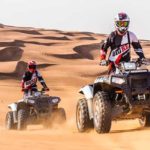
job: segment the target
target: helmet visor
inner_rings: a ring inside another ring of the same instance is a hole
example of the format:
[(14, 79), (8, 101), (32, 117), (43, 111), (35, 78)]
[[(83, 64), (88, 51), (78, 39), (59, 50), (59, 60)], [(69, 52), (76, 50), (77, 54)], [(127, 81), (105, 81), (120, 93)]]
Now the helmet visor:
[(128, 27), (129, 25), (129, 21), (116, 21), (116, 26), (119, 27)]

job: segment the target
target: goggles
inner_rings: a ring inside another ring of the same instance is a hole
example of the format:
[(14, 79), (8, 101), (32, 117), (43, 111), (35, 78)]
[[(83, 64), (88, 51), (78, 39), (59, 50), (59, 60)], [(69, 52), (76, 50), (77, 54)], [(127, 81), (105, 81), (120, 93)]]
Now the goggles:
[(119, 27), (128, 27), (129, 25), (129, 21), (116, 21), (116, 26)]
[(29, 65), (29, 69), (36, 69), (36, 65)]

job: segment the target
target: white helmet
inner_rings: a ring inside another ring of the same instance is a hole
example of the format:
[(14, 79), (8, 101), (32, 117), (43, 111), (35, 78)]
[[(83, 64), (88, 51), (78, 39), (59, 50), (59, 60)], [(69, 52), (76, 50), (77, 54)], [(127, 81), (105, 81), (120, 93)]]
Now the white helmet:
[(121, 12), (120, 14), (119, 12), (115, 18), (115, 26), (117, 31), (121, 34), (122, 34), (126, 33), (129, 27), (130, 19), (126, 13)]

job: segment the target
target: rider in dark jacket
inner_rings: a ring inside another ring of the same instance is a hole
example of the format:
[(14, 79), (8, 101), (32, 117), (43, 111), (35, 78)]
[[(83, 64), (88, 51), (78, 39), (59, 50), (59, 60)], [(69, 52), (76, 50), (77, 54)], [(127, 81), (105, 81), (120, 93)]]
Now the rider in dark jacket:
[(29, 61), (28, 64), (27, 70), (24, 74), (22, 80), (22, 91), (26, 92), (24, 93), (27, 94), (30, 89), (31, 93), (33, 91), (37, 91), (37, 80), (40, 82), (44, 89), (45, 90), (47, 90), (48, 92), (49, 89), (46, 84), (43, 78), (37, 69), (36, 70), (37, 65), (35, 61)]
[(129, 60), (130, 62), (130, 54), (131, 44), (134, 49), (136, 53), (139, 57), (139, 60), (143, 60), (145, 58), (141, 45), (138, 40), (136, 36), (133, 32), (128, 31), (130, 20), (127, 14), (125, 13), (118, 13), (118, 14), (115, 18), (115, 24), (116, 30), (111, 33), (106, 40), (102, 45), (100, 53), (100, 57), (101, 61), (100, 64), (102, 65), (106, 65), (106, 56), (108, 48), (110, 48), (110, 54), (108, 59), (109, 63), (109, 74), (116, 71), (115, 70), (116, 66), (122, 61), (128, 62)]

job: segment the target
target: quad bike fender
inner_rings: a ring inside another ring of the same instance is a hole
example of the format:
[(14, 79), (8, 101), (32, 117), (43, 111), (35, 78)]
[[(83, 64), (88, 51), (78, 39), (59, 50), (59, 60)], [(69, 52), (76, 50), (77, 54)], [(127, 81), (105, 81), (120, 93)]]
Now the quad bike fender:
[(92, 106), (93, 92), (93, 85), (87, 85), (85, 86), (79, 90), (79, 93), (83, 94), (85, 97), (87, 101), (88, 110), (90, 121), (93, 117), (93, 110)]
[(18, 111), (18, 109), (22, 108), (26, 108), (27, 107), (26, 103), (22, 101), (18, 101), (18, 102), (10, 104), (9, 106), (8, 104), (8, 108), (9, 108), (13, 111)]
[(79, 94), (80, 93), (84, 95), (86, 99), (92, 99), (93, 97), (93, 85), (87, 85), (83, 87), (79, 90)]
[(8, 109), (9, 108), (13, 111), (17, 111), (17, 104), (15, 103), (11, 103), (13, 104), (8, 105)]

